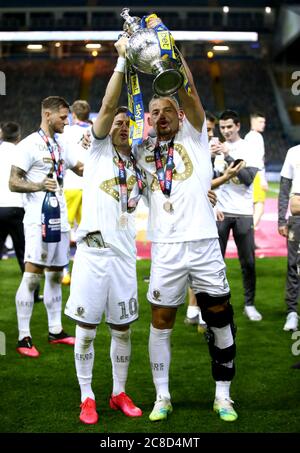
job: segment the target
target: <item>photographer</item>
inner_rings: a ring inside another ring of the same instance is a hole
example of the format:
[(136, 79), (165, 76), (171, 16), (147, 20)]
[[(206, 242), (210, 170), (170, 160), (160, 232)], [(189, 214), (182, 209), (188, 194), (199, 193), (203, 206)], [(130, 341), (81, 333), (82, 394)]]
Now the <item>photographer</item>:
[(236, 177), (231, 178), (227, 183), (222, 185), (218, 192), (218, 196), (217, 209), (223, 212), (224, 219), (217, 222), (220, 244), (223, 256), (225, 256), (226, 248), (231, 229), (237, 249), (243, 276), (245, 315), (252, 321), (260, 321), (263, 317), (256, 309), (254, 303), (256, 282), (255, 263), (255, 252), (253, 222), (253, 181), (258, 169), (255, 165), (251, 151), (246, 141), (241, 138), (239, 134), (240, 128), (240, 120), (236, 112), (230, 110), (226, 110), (220, 115), (219, 124), (220, 131), (224, 138), (223, 148), (224, 160), (229, 166), (233, 163), (240, 166), (243, 161), (243, 165)]

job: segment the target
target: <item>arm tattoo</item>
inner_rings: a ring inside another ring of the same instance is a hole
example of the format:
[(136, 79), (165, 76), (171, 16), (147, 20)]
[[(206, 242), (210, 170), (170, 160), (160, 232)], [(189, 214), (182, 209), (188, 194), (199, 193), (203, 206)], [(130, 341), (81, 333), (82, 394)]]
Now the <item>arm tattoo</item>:
[(42, 185), (41, 183), (34, 183), (30, 181), (26, 180), (26, 172), (20, 168), (15, 166), (11, 166), (11, 172), (9, 182), (9, 187), (12, 192), (16, 192), (25, 193), (35, 192), (43, 190)]

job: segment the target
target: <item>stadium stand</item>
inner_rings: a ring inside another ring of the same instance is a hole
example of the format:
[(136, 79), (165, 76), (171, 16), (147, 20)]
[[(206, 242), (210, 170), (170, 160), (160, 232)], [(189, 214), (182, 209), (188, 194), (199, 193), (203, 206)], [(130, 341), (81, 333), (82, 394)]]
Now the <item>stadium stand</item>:
[(5, 63), (1, 63), (1, 70), (5, 72), (8, 83), (7, 86), (8, 95), (1, 98), (1, 121), (20, 121), (23, 137), (37, 129), (40, 119), (40, 104), (42, 99), (51, 95), (60, 95), (66, 98), (67, 101), (71, 102), (78, 97), (79, 93), (81, 74), (84, 62), (80, 60), (59, 61), (61, 60), (52, 61), (43, 59), (35, 61), (29, 59), (18, 61), (5, 61)]
[[(155, 10), (171, 30), (259, 31), (259, 42), (254, 45), (237, 43), (231, 46), (230, 55), (223, 56), (216, 54), (212, 61), (206, 58), (207, 51), (214, 43), (197, 42), (177, 43), (190, 63), (205, 108), (217, 114), (224, 108), (233, 108), (239, 112), (243, 121), (242, 137), (249, 127), (248, 119), (251, 111), (260, 110), (267, 116), (267, 127), (265, 135), (267, 165), (280, 166), (289, 147), (296, 143), (297, 127), (300, 121), (298, 102), (290, 94), (292, 67), (284, 73), (283, 64), (272, 61), (272, 39), (279, 20), (281, 2), (272, 2), (272, 14), (266, 14), (264, 1), (253, 0), (250, 5), (246, 2), (229, 1), (230, 14), (223, 14), (224, 2), (198, 1), (189, 0), (183, 5), (181, 1), (174, 0), (171, 7), (160, 1), (154, 1), (146, 7), (129, 0), (126, 5), (131, 8), (131, 14), (141, 16)], [(88, 99), (93, 111), (98, 111), (107, 81), (112, 69), (114, 50), (112, 42), (102, 43), (101, 51), (95, 58), (86, 50), (84, 42), (61, 42), (58, 50), (53, 42), (45, 42), (41, 53), (29, 53), (24, 43), (7, 42), (0, 43), (0, 70), (5, 74), (7, 82), (7, 96), (1, 96), (2, 109), (0, 115), (0, 120), (20, 121), (24, 136), (36, 128), (39, 120), (39, 105), (42, 98), (52, 94), (63, 95), (70, 103), (79, 98)], [(76, 0), (71, 3), (61, 0), (46, 1), (37, 7), (36, 2), (12, 0), (9, 4), (0, 0), (0, 31), (20, 31), (91, 30), (98, 31), (121, 30), (123, 23), (120, 12), (124, 4), (117, 0), (112, 0), (108, 6), (99, 1)], [(152, 76), (139, 74), (146, 110), (152, 91)], [(276, 91), (283, 96), (287, 115), (290, 119), (289, 128), (284, 122)], [(128, 103), (125, 89), (121, 99), (122, 104)], [(289, 0), (288, 5), (298, 3)]]

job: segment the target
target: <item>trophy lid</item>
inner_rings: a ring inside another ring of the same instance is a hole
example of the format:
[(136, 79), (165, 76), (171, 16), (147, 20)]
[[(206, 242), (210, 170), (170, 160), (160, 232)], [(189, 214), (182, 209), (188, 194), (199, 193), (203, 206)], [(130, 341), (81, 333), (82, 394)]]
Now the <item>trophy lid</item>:
[(142, 19), (136, 16), (133, 17), (129, 15), (130, 8), (123, 8), (123, 9), (120, 15), (125, 21), (124, 25), (123, 26), (123, 30), (130, 35), (131, 35), (141, 28), (140, 24), (141, 20)]

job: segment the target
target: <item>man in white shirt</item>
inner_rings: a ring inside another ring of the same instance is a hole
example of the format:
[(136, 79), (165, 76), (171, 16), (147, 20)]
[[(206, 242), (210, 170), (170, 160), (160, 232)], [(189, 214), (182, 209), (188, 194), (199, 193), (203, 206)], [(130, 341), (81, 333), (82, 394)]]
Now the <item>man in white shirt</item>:
[(256, 166), (259, 170), (256, 175), (253, 182), (253, 197), (254, 207), (253, 224), (254, 230), (256, 230), (263, 214), (266, 195), (268, 188), (265, 171), (265, 149), (264, 140), (262, 134), (264, 132), (266, 124), (266, 117), (261, 113), (255, 112), (250, 115), (251, 129), (244, 138), (250, 144), (252, 156), (257, 160)]
[[(152, 322), (150, 327), (149, 350), (153, 380), (156, 390), (156, 401), (149, 417), (151, 421), (165, 420), (172, 411), (171, 399), (169, 389), (169, 370), (171, 354), (170, 340), (178, 306), (184, 303), (188, 283), (195, 294), (209, 333), (209, 349), (212, 359), (212, 373), (216, 383), (214, 409), (224, 421), (234, 421), (237, 417), (229, 394), (230, 385), (235, 373), (234, 361), (235, 353), (233, 311), (230, 302), (230, 291), (226, 276), (224, 260), (221, 253), (213, 210), (207, 197), (207, 193), (210, 188), (212, 175), (211, 159), (208, 144), (205, 115), (189, 69), (184, 61), (191, 90), (190, 96), (183, 87), (178, 93), (185, 116), (181, 123), (181, 111), (176, 100), (170, 97), (153, 97), (149, 104), (150, 124), (155, 130), (157, 139), (149, 137), (137, 149), (138, 163), (146, 173), (149, 197), (148, 239), (152, 241), (150, 282), (147, 296), (152, 308)], [(147, 25), (154, 28), (161, 20), (154, 18)]]
[[(29, 135), (17, 145), (15, 162), (11, 169), (9, 188), (14, 192), (24, 193), (25, 205), (24, 227), (25, 231), (25, 271), (20, 285), (16, 294), (16, 301), (19, 335), (17, 350), (20, 354), (30, 357), (38, 357), (39, 353), (32, 341), (30, 330), (30, 320), (32, 315), (34, 294), (45, 269), (44, 302), (48, 317), (49, 342), (53, 344), (60, 343), (73, 345), (75, 339), (62, 330), (61, 313), (62, 300), (61, 287), (62, 269), (68, 263), (69, 245), (69, 226), (67, 221), (66, 206), (62, 188), (64, 169), (71, 168), (78, 174), (82, 174), (82, 163), (77, 160), (70, 151), (64, 149), (54, 137), (55, 134), (63, 132), (65, 126), (68, 122), (69, 105), (63, 98), (56, 96), (51, 96), (42, 100), (42, 120), (39, 130)], [(41, 210), (46, 190), (55, 191), (60, 206), (61, 220), (61, 241), (52, 243), (42, 242)], [(49, 177), (50, 173), (54, 178)]]
[(119, 55), (118, 62), (107, 86), (100, 111), (92, 127), (93, 140), (90, 149), (86, 151), (83, 185), (82, 219), (77, 231), (77, 241), (78, 245), (73, 264), (70, 296), (66, 304), (65, 313), (76, 322), (75, 361), (76, 371), (81, 391), (81, 403), (80, 422), (87, 424), (95, 424), (98, 420), (95, 397), (92, 387), (92, 377), (94, 358), (94, 344), (97, 328), (104, 314), (111, 333), (110, 355), (112, 364), (113, 386), (110, 402), (111, 409), (122, 411), (127, 417), (141, 417), (142, 412), (125, 392), (131, 352), (130, 324), (138, 318), (136, 266), (135, 225), (134, 212), (144, 185), (141, 173), (136, 165), (129, 143), (129, 120), (126, 107), (117, 109), (125, 72), (125, 47), (127, 39), (123, 37), (119, 39), (115, 45)]
[[(287, 238), (288, 256), (288, 263), (286, 283), (286, 293), (285, 300), (287, 307), (287, 317), (284, 325), (283, 330), (288, 331), (298, 331), (298, 304), (300, 285), (300, 279), (299, 275), (300, 265), (300, 256), (299, 252), (300, 236), (300, 145), (290, 148), (287, 153), (281, 172), (280, 189), (278, 203), (278, 231), (280, 235)], [(286, 221), (286, 216), (290, 201), (290, 206), (291, 216)]]
[(262, 318), (261, 314), (257, 311), (254, 304), (256, 283), (255, 264), (255, 253), (253, 223), (253, 180), (258, 170), (256, 162), (251, 153), (251, 149), (246, 141), (240, 138), (239, 132), (240, 128), (240, 121), (237, 113), (231, 110), (226, 110), (220, 115), (219, 122), (219, 128), (225, 140), (223, 147), (224, 158), (228, 165), (233, 163), (237, 164), (244, 160), (244, 167), (238, 172), (237, 176), (231, 179), (225, 184), (221, 185), (218, 191), (217, 209), (223, 212), (224, 217), (223, 221), (217, 221), (220, 244), (223, 256), (225, 256), (226, 248), (231, 229), (237, 248), (243, 277), (245, 314), (252, 321), (260, 321)]
[[(199, 333), (203, 333), (206, 329), (207, 326), (202, 318), (200, 307), (198, 306), (196, 297), (194, 293), (190, 287), (188, 289), (188, 305), (186, 315), (184, 322), (187, 325), (197, 325)], [(211, 145), (214, 141), (217, 145), (217, 138), (216, 136), (212, 143), (211, 140), (214, 136), (216, 123), (217, 119), (213, 114), (208, 111), (205, 112), (206, 119), (206, 123), (208, 139)]]
[[(238, 164), (234, 169), (232, 164), (228, 166), (225, 162), (222, 150), (223, 148), (219, 138), (214, 136), (217, 119), (211, 112), (207, 111), (205, 112), (206, 120), (206, 124), (212, 163), (213, 169), (213, 177), (211, 185), (211, 189), (216, 189), (221, 185), (225, 183), (230, 179), (237, 175), (238, 172), (242, 165), (242, 163)], [(186, 317), (184, 321), (186, 325), (197, 324), (199, 333), (203, 333), (206, 329), (206, 325), (202, 318), (200, 307), (198, 306), (196, 297), (190, 287), (188, 293), (189, 299)], [(223, 218), (223, 214), (220, 212), (216, 212), (217, 219), (220, 220), (218, 216)]]
[(1, 125), (2, 135), (3, 142), (0, 145), (0, 156), (1, 160), (0, 171), (0, 255), (1, 253), (7, 236), (10, 235), (12, 239), (15, 252), (21, 270), (24, 272), (24, 237), (23, 222), (24, 212), (22, 195), (20, 194), (14, 193), (9, 190), (9, 179), (11, 168), (15, 158), (16, 144), (21, 140), (21, 131), (19, 123), (8, 122)]

